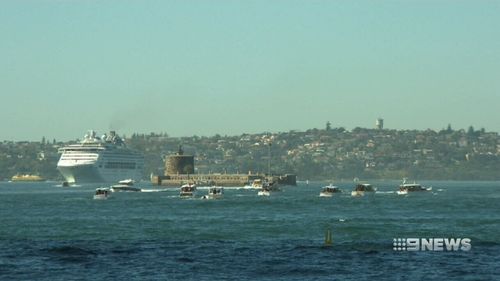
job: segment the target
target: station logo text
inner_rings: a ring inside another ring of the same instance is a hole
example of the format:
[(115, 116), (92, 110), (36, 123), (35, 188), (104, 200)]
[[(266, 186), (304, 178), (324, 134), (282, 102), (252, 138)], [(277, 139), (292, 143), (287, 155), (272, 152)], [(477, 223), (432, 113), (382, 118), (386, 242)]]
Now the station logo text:
[(393, 238), (393, 250), (396, 251), (470, 251), (472, 246), (470, 238)]

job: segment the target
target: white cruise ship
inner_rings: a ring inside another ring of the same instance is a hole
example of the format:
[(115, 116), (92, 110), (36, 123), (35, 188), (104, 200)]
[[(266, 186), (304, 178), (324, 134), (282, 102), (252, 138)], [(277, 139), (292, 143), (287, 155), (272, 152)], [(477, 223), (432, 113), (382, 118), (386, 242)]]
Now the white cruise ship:
[(138, 152), (126, 148), (122, 139), (112, 130), (109, 135), (98, 137), (94, 131), (89, 131), (81, 142), (64, 147), (58, 151), (62, 154), (58, 162), (57, 167), (67, 182), (71, 183), (98, 182), (116, 182), (126, 179), (141, 180), (143, 171), (144, 161), (143, 155)]

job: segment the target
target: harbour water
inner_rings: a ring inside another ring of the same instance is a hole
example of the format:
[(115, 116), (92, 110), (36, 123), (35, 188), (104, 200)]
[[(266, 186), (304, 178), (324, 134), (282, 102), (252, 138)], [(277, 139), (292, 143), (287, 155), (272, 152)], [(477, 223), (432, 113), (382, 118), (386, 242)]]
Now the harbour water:
[[(96, 185), (62, 187), (55, 182), (33, 183), (0, 183), (0, 280), (303, 280), (499, 280), (500, 269), (500, 182), (420, 182), (426, 186), (433, 186), (432, 192), (413, 193), (405, 196), (395, 194), (399, 181), (371, 182), (379, 189), (375, 195), (356, 198), (351, 197), (352, 183), (338, 184), (346, 192), (332, 198), (319, 198), (322, 183), (300, 183), (295, 187), (286, 187), (268, 197), (257, 197), (257, 191), (226, 188), (224, 198), (217, 200), (179, 199), (177, 188), (163, 192), (116, 192), (107, 200), (92, 200)], [(393, 237), (435, 238), (471, 238), (471, 251), (394, 251)], [(332, 246), (325, 246), (325, 233), (330, 228), (332, 235)], [(149, 183), (138, 183), (141, 188), (154, 189)], [(207, 190), (199, 190), (198, 196), (204, 195)]]

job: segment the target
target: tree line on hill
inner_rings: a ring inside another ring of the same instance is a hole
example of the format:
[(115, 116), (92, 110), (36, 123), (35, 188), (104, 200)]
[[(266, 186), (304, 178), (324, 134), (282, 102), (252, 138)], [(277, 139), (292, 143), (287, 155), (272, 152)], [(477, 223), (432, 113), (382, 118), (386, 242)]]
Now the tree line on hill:
[[(143, 152), (145, 157), (144, 179), (148, 179), (150, 174), (164, 174), (164, 160), (178, 151), (179, 145), (183, 146), (185, 153), (195, 155), (195, 173), (268, 173), (269, 167), (272, 174), (293, 173), (303, 180), (335, 180), (359, 178), (364, 179), (398, 179), (402, 178), (448, 180), (500, 180), (500, 145), (498, 133), (470, 127), (466, 130), (454, 130), (449, 126), (441, 131), (427, 130), (397, 130), (356, 128), (350, 131), (343, 128), (333, 128), (328, 123), (325, 129), (312, 129), (305, 131), (294, 131), (275, 133), (245, 134), (237, 136), (209, 136), (171, 137), (165, 133), (135, 134), (124, 139), (128, 147)], [(70, 142), (47, 142), (44, 137), (40, 142), (19, 142), (5, 141), (0, 144), (0, 178), (5, 180), (16, 174), (38, 174), (48, 179), (63, 180), (55, 167), (59, 158), (58, 149)]]

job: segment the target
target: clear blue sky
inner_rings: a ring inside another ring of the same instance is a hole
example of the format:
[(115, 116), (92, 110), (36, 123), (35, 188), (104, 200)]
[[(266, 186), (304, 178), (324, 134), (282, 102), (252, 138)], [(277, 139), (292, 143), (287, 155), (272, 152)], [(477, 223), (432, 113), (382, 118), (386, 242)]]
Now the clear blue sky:
[(500, 1), (439, 0), (359, 1), (269, 0), (261, 1), (179, 1), (5, 0), (0, 2), (0, 140), (40, 140), (42, 136), (64, 140), (78, 139), (90, 128), (101, 133), (113, 128), (121, 134), (163, 132), (176, 136), (253, 133), (323, 128), (327, 120), (335, 127), (373, 127), (377, 117), (384, 118), (386, 127), (397, 129), (443, 129), (451, 122), (453, 128), (483, 127), (490, 131), (500, 131)]

